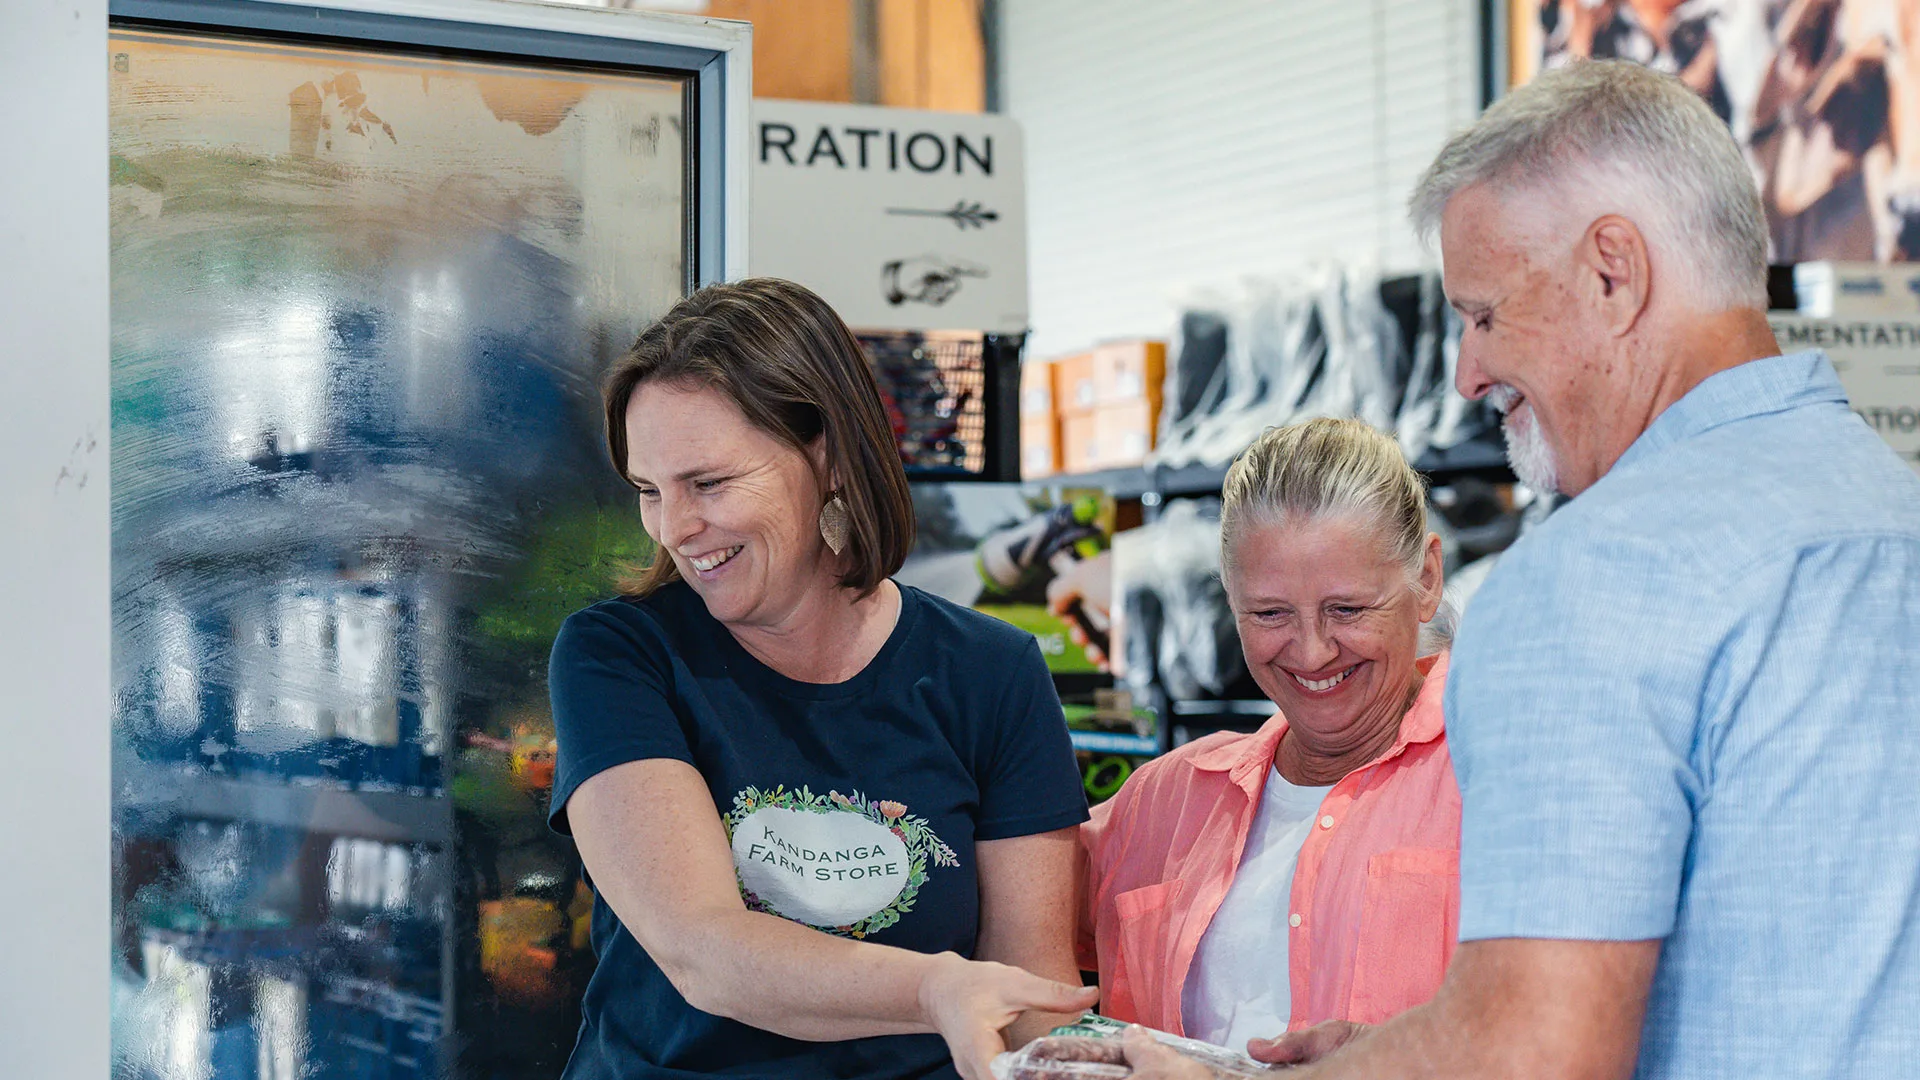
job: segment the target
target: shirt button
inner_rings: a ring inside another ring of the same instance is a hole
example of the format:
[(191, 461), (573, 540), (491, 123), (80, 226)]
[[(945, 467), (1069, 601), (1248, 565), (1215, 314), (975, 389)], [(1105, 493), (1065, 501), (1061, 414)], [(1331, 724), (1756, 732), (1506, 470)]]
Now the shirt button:
[(1295, 913), (1290, 915), (1288, 922), (1291, 927), (1299, 927), (1302, 923), (1302, 915)]
[(1335, 822), (1331, 815), (1326, 815), (1320, 819), (1319, 824), (1322, 829), (1328, 829), (1332, 828)]

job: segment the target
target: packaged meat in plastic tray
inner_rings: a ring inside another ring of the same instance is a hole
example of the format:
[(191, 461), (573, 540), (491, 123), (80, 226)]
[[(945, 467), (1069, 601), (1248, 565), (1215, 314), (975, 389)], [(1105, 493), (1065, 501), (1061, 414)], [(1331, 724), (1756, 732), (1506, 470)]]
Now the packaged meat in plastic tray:
[[(1132, 1075), (1132, 1068), (1125, 1063), (1120, 1037), (1126, 1025), (1090, 1014), (1077, 1024), (1064, 1027), (1015, 1051), (998, 1055), (990, 1065), (996, 1080), (1121, 1080)], [(1226, 1048), (1149, 1029), (1156, 1041), (1205, 1066), (1215, 1080), (1250, 1080), (1289, 1071), (1289, 1067), (1266, 1065)]]

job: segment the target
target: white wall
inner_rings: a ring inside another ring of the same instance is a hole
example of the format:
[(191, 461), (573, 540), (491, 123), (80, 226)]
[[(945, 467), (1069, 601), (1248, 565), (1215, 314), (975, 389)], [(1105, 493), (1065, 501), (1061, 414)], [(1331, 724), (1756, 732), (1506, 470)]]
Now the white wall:
[(108, 289), (106, 0), (0, 2), (0, 128), (7, 140), (0, 172), (0, 523), (0, 804), (0, 1075), (37, 1080), (100, 1080), (108, 1076), (109, 866)]
[(1327, 259), (1405, 269), (1432, 264), (1404, 223), (1405, 194), (1449, 133), (1473, 120), (1479, 106), (1478, 0), (1105, 0), (1002, 0), (1000, 58), (1004, 108), (1024, 125), (1027, 146), (1033, 339), (1031, 355), (1054, 355), (1114, 336), (1168, 333), (1179, 292), (1194, 286), (1231, 286), (1243, 275), (1283, 271)]

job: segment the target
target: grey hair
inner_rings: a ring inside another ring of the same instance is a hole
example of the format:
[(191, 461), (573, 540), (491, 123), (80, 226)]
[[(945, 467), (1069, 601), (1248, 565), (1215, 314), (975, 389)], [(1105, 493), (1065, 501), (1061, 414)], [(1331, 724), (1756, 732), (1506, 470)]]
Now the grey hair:
[(1492, 105), (1472, 126), (1450, 138), (1415, 187), (1409, 201), (1410, 217), (1423, 239), (1434, 236), (1448, 201), (1469, 186), (1488, 182), (1505, 193), (1551, 185), (1588, 191), (1603, 205), (1635, 222), (1658, 248), (1654, 257), (1669, 259), (1689, 281), (1692, 298), (1707, 309), (1766, 308), (1768, 230), (1754, 178), (1728, 128), (1698, 96), (1677, 79), (1628, 61), (1581, 61), (1545, 73)]
[(1249, 522), (1317, 521), (1332, 516), (1353, 516), (1370, 523), (1384, 540), (1387, 550), (1407, 568), (1410, 580), (1418, 581), (1427, 538), (1426, 487), (1419, 474), (1408, 465), (1395, 439), (1358, 419), (1321, 418), (1267, 430), (1232, 464), (1224, 480), (1221, 522), (1223, 569), (1230, 560), (1231, 548)]

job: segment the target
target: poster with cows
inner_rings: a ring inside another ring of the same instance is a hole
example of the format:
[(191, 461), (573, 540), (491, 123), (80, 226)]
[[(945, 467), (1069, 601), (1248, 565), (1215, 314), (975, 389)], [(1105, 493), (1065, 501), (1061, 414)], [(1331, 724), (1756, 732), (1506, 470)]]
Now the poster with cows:
[(1584, 57), (1629, 59), (1675, 74), (1702, 95), (1731, 128), (1754, 170), (1768, 215), (1773, 262), (1780, 265), (1819, 260), (1898, 262), (1920, 260), (1920, 3), (1913, 0), (1509, 0), (1509, 82), (1518, 86), (1538, 72)]

